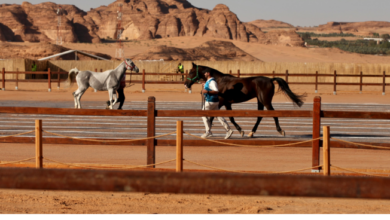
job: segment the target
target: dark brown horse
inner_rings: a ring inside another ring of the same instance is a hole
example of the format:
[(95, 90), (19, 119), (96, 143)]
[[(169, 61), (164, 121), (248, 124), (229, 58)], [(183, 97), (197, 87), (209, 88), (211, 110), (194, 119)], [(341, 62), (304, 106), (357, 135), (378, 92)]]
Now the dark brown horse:
[[(199, 66), (193, 63), (193, 66), (185, 83), (186, 88), (190, 88), (195, 82), (199, 82), (202, 78), (205, 82), (204, 70), (209, 69), (211, 76), (214, 77), (218, 85), (219, 93), (219, 108), (225, 106), (227, 110), (232, 110), (232, 104), (237, 103), (245, 102), (257, 97), (258, 105), (258, 110), (264, 110), (264, 106), (269, 110), (274, 110), (271, 102), (275, 93), (275, 89), (274, 80), (278, 83), (280, 91), (283, 91), (291, 100), (294, 104), (300, 107), (303, 105), (303, 100), (306, 95), (297, 95), (292, 92), (284, 79), (278, 78), (269, 78), (261, 76), (257, 77), (238, 78), (228, 74), (224, 74), (214, 69), (204, 66)], [(262, 117), (258, 117), (257, 121), (251, 132), (248, 136), (252, 137), (257, 130), (258, 126), (262, 119)], [(285, 136), (285, 131), (280, 128), (278, 117), (274, 117), (277, 131), (282, 135)], [(233, 117), (230, 117), (230, 120), (243, 137), (244, 135), (244, 131), (242, 131), (240, 126), (236, 123)]]

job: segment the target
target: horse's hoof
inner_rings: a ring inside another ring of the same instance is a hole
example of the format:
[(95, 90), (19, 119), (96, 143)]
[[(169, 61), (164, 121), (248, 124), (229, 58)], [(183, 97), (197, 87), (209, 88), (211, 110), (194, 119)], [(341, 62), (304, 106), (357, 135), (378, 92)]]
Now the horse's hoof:
[(254, 134), (254, 132), (250, 132), (248, 136), (249, 138), (253, 138)]
[(280, 133), (280, 134), (285, 137), (285, 131), (283, 130), (278, 132)]
[(241, 137), (244, 137), (245, 133), (244, 131), (240, 131)]

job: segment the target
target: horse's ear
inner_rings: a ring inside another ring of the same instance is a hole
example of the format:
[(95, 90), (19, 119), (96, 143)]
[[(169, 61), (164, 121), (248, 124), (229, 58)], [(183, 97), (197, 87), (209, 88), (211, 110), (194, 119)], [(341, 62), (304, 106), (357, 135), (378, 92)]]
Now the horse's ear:
[(196, 64), (194, 63), (192, 63), (194, 69), (196, 66)]

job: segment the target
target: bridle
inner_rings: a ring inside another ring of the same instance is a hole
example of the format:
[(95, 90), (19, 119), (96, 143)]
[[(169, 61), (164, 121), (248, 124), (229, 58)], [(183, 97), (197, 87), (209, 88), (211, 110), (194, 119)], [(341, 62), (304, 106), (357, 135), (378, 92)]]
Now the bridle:
[(192, 78), (186, 78), (189, 80), (195, 82), (199, 82), (200, 80), (198, 69), (198, 64), (196, 67), (196, 76), (195, 77), (191, 79)]
[(133, 62), (132, 65), (129, 65), (125, 59), (124, 63), (125, 61), (126, 68), (131, 70), (132, 72), (135, 66)]

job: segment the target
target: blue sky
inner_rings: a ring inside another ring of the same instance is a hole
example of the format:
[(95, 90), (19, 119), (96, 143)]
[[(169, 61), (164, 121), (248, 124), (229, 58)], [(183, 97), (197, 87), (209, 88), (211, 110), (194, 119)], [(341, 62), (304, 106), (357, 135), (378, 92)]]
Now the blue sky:
[[(202, 8), (213, 9), (218, 4), (222, 3), (228, 6), (230, 10), (237, 14), (240, 20), (245, 22), (259, 19), (263, 19), (267, 20), (272, 19), (289, 23), (296, 26), (315, 26), (326, 23), (330, 21), (353, 22), (366, 21), (386, 21), (390, 22), (390, 0), (189, 0), (194, 6)], [(91, 8), (95, 8), (101, 5), (107, 5), (115, 1), (113, 0), (96, 0), (92, 1), (84, 0), (51, 0), (51, 2), (62, 4), (72, 4), (86, 11)], [(0, 4), (4, 3), (13, 4), (21, 4), (24, 0), (0, 0)], [(29, 0), (32, 4), (36, 4), (47, 1), (38, 0)]]

